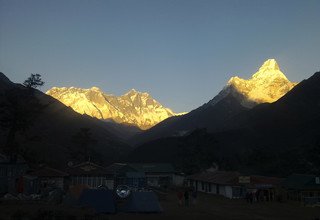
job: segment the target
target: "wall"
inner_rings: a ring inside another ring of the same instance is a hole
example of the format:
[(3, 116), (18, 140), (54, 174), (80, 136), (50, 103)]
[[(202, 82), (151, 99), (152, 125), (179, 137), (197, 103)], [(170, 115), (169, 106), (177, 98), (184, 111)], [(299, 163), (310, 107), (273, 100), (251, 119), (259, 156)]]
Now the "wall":
[[(96, 188), (101, 185), (107, 185), (106, 181), (107, 181), (106, 177), (98, 177), (100, 176), (94, 177), (77, 176), (73, 176), (72, 178), (71, 176), (71, 185), (85, 184), (86, 185), (90, 186), (92, 188)], [(107, 184), (111, 184), (110, 182)]]
[(183, 185), (185, 178), (184, 176), (180, 175), (173, 175), (173, 185), (179, 186), (177, 185)]
[(232, 188), (231, 186), (225, 186), (225, 197), (232, 199), (231, 198), (233, 197)]

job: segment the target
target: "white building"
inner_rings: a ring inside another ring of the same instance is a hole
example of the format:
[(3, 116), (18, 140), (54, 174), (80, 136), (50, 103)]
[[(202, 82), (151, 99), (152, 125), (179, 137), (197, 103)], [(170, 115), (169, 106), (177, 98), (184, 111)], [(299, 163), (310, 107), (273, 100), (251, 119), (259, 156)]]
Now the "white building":
[(236, 172), (222, 171), (208, 171), (196, 174), (187, 177), (188, 186), (192, 187), (196, 190), (202, 192), (219, 195), (229, 198), (239, 198), (243, 197), (244, 193), (244, 189), (239, 183), (239, 179), (240, 173)]

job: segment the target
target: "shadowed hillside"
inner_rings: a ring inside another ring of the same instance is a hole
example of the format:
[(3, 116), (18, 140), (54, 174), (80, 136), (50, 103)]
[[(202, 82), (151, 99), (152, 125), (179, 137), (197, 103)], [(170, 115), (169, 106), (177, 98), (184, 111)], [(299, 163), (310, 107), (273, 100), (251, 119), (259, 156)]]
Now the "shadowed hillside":
[(134, 150), (128, 159), (135, 160), (160, 161), (172, 162), (181, 167), (187, 172), (191, 172), (192, 163), (199, 169), (207, 168), (212, 162), (216, 162), (222, 169), (236, 169), (245, 172), (270, 174), (271, 175), (284, 175), (295, 172), (302, 173), (319, 173), (320, 161), (320, 72), (318, 72), (308, 79), (303, 81), (279, 100), (271, 104), (262, 104), (257, 106), (250, 110), (244, 111), (229, 118), (220, 128), (220, 132), (210, 133), (204, 130), (200, 132), (194, 132), (186, 136), (160, 139), (146, 143)]
[[(78, 114), (55, 99), (37, 90), (25, 87), (19, 84), (12, 83), (2, 72), (0, 75), (0, 96), (1, 110), (0, 117), (1, 123), (0, 144), (3, 150), (9, 150), (3, 148), (8, 147), (8, 142), (11, 133), (14, 133), (15, 138), (11, 142), (10, 148), (16, 148), (15, 151), (22, 154), (28, 161), (38, 163), (48, 163), (57, 167), (62, 167), (66, 165), (68, 161), (76, 161), (83, 152), (81, 145), (76, 139), (78, 133), (84, 128), (88, 129), (94, 142), (88, 146), (89, 153), (88, 154), (91, 158), (105, 164), (111, 163), (121, 156), (128, 152), (130, 148), (117, 136), (117, 132), (109, 125), (104, 122), (92, 118), (88, 116)], [(17, 116), (23, 120), (28, 119), (27, 123), (25, 127), (12, 128), (13, 121), (17, 121)], [(14, 129), (16, 132), (9, 132)]]

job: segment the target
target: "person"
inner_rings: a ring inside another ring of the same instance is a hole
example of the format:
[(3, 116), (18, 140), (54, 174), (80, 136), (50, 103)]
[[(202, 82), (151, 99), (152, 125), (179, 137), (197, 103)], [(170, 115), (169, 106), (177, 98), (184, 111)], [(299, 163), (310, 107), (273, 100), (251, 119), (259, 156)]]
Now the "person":
[(248, 204), (250, 201), (250, 194), (247, 190), (246, 195), (246, 200)]
[(256, 202), (260, 202), (260, 197), (259, 199), (260, 191), (261, 190), (257, 190), (255, 194), (255, 196)]
[(188, 189), (186, 190), (185, 191), (184, 195), (185, 201), (185, 206), (189, 206), (189, 193)]
[(254, 196), (252, 191), (251, 193), (250, 191), (249, 195), (249, 199), (251, 204), (253, 203)]
[(197, 191), (194, 189), (193, 188), (192, 195), (192, 204), (195, 205), (196, 203), (197, 195)]
[(180, 189), (177, 193), (177, 197), (179, 202), (179, 205), (182, 206), (183, 193)]

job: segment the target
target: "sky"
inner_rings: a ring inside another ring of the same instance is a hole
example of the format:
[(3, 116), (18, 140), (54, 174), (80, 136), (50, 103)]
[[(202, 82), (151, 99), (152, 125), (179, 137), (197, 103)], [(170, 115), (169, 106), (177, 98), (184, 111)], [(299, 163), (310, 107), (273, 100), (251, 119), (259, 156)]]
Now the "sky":
[(190, 111), (209, 101), (220, 91), (231, 77), (236, 76), (248, 79), (262, 64), (267, 58), (275, 58), (289, 80), (297, 82), (307, 78), (320, 69), (320, 0), (136, 0), (0, 0), (0, 70), (14, 82), (22, 82), (32, 73), (40, 73), (46, 85), (40, 90), (45, 91), (53, 87), (75, 87), (88, 88), (95, 86), (110, 94), (121, 95), (133, 88), (142, 92), (147, 92), (165, 106), (176, 112)]

